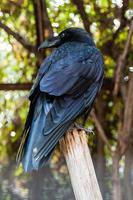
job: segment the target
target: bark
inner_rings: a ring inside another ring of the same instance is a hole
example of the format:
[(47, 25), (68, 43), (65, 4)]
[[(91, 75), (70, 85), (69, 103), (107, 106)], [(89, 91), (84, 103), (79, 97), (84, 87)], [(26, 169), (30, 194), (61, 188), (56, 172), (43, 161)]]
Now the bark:
[[(132, 140), (130, 139), (132, 138), (131, 133), (132, 124), (133, 108), (133, 97), (132, 93), (133, 89), (133, 73), (131, 73), (130, 76), (130, 80), (129, 82), (127, 95), (125, 105), (124, 114), (124, 118), (122, 128), (121, 132), (119, 131), (120, 133), (118, 138), (118, 142), (117, 149), (114, 153), (113, 158), (113, 200), (121, 200), (122, 198), (121, 185), (119, 171), (119, 162), (121, 158), (122, 154), (123, 156), (124, 154), (128, 148)], [(126, 169), (129, 173), (129, 170), (126, 165)], [(128, 156), (126, 159), (129, 161)], [(127, 173), (125, 170), (126, 175), (127, 177)], [(128, 177), (127, 178), (128, 180)]]
[(35, 200), (39, 199), (41, 200), (43, 196), (43, 187), (42, 189), (43, 183), (43, 178), (44, 178), (43, 174), (45, 173), (46, 169), (44, 170), (45, 169), (41, 169), (38, 171), (33, 171), (31, 175), (31, 181), (29, 189), (30, 189), (29, 192), (29, 200)]
[(98, 184), (96, 177), (96, 176), (92, 161), (88, 147), (86, 137), (84, 131), (80, 132), (79, 133), (76, 129), (71, 132), (67, 133), (66, 136), (63, 137), (60, 142), (60, 147), (63, 152), (64, 156), (66, 160), (70, 176), (70, 177), (76, 200), (89, 200), (87, 199), (94, 200), (102, 200), (102, 198)]
[(129, 144), (127, 150), (125, 154), (125, 162), (124, 177), (124, 194), (126, 194), (126, 195), (125, 199), (130, 200), (132, 200), (133, 198), (133, 182), (132, 184), (133, 179), (132, 181), (133, 175), (133, 155), (132, 157), (133, 151), (133, 117), (132, 120), (132, 128), (130, 130), (130, 137)]
[(104, 152), (104, 143), (102, 139), (101, 140), (100, 135), (97, 139), (97, 145), (96, 160), (96, 173), (98, 181), (100, 188), (103, 198), (104, 198), (105, 192), (106, 194), (106, 189), (105, 176), (106, 166)]
[[(105, 153), (104, 149), (106, 146), (111, 153), (111, 144), (109, 140), (109, 134), (107, 122), (105, 119), (106, 112), (107, 110), (107, 106), (105, 100), (103, 103), (102, 92), (98, 100), (95, 105), (95, 110), (92, 111), (91, 114), (93, 120), (96, 128), (97, 130), (96, 139), (96, 143), (95, 160), (96, 172), (100, 188), (104, 199), (106, 199), (106, 194), (108, 193), (108, 189), (106, 176), (107, 174), (106, 170), (106, 166)], [(107, 135), (108, 132), (108, 137)]]
[(99, 135), (107, 146), (108, 146), (108, 147), (111, 152), (111, 146), (106, 135), (102, 126), (99, 120), (94, 111), (93, 112), (92, 110), (91, 115), (94, 121), (96, 127), (98, 131)]
[(125, 133), (126, 131), (128, 135), (131, 134), (132, 121), (133, 109), (133, 97), (132, 93), (133, 89), (133, 74), (132, 72), (129, 78), (129, 83), (127, 95), (125, 106), (124, 119), (124, 126), (123, 128)]
[(113, 170), (112, 177), (112, 182), (113, 180), (112, 184), (113, 186), (112, 195), (112, 200), (122, 200), (122, 197), (121, 184), (119, 170), (120, 153), (119, 152), (115, 152), (115, 154), (113, 156), (113, 168), (112, 172)]
[[(118, 137), (118, 142), (117, 149), (114, 153), (113, 158), (113, 200), (121, 200), (122, 198), (121, 185), (119, 171), (119, 162), (122, 156), (123, 155), (124, 155), (126, 151), (129, 147), (132, 140), (130, 139), (132, 138), (131, 133), (132, 124), (133, 108), (133, 97), (132, 93), (133, 89), (133, 73), (131, 73), (129, 79), (130, 80), (128, 86), (127, 95), (126, 99), (125, 104), (124, 114), (123, 121), (120, 120), (120, 127), (118, 131), (119, 132)], [(129, 170), (126, 163), (126, 171), (125, 172), (127, 180), (129, 182), (127, 173), (128, 174), (130, 170), (130, 168)], [(126, 160), (127, 161), (129, 165), (129, 155), (127, 155)], [(126, 153), (129, 154), (129, 152)], [(126, 55), (126, 52), (125, 53)]]
[(44, 23), (43, 12), (43, 8), (42, 4), (43, 6), (42, 0), (33, 0), (34, 11), (35, 17), (35, 25), (37, 37), (36, 38), (36, 42), (37, 48), (44, 40)]
[(113, 92), (115, 97), (116, 96), (117, 96), (120, 86), (121, 74), (122, 71), (124, 67), (127, 54), (128, 54), (129, 49), (132, 36), (133, 32), (133, 20), (132, 18), (129, 30), (129, 32), (126, 43), (125, 42), (125, 47), (122, 54), (120, 55), (118, 59), (117, 64), (115, 75), (115, 79), (114, 92)]
[(36, 31), (37, 35), (37, 39), (36, 43), (38, 47), (44, 40), (44, 39), (53, 35), (53, 31), (51, 23), (47, 12), (47, 8), (46, 1), (44, 0), (33, 0), (34, 9), (35, 17)]
[[(34, 11), (35, 21), (36, 37), (36, 48), (38, 48), (40, 44), (44, 41), (45, 37), (44, 30), (44, 18), (43, 11), (44, 13), (43, 6), (43, 0), (31, 0), (33, 1)], [(38, 52), (37, 59), (36, 63), (38, 69), (41, 64), (43, 60), (46, 56), (45, 51), (44, 53), (40, 52), (39, 54)], [(33, 77), (35, 76), (34, 74)]]
[(90, 34), (90, 26), (91, 22), (89, 20), (87, 13), (85, 11), (83, 0), (72, 0), (72, 1), (76, 6), (79, 13), (82, 19), (84, 26), (87, 32), (88, 31)]
[(43, 14), (44, 23), (45, 31), (45, 38), (50, 37), (53, 35), (53, 30), (52, 25), (49, 18), (47, 10), (46, 0), (44, 0), (43, 3), (43, 11), (44, 9)]
[[(37, 35), (36, 39), (36, 43), (37, 49), (41, 43), (48, 37), (52, 36), (53, 34), (52, 26), (48, 15), (47, 10), (46, 2), (42, 0), (32, 0), (33, 2), (35, 18), (35, 22), (36, 34)], [(37, 66), (39, 67), (43, 60), (46, 56), (45, 50), (44, 53), (39, 53), (37, 59)]]
[(125, 158), (125, 163), (124, 178), (124, 187), (125, 189), (124, 194), (126, 194), (126, 195), (125, 199), (130, 200), (132, 200), (133, 198), (133, 186), (132, 182), (133, 168), (133, 160), (132, 156), (133, 152), (133, 140), (132, 142), (129, 146), (128, 150), (126, 151)]
[(126, 150), (127, 149), (129, 144), (130, 144), (132, 136), (131, 135), (132, 122), (133, 114), (133, 97), (132, 93), (133, 89), (133, 73), (131, 73), (129, 78), (129, 82), (127, 94), (125, 105), (124, 114), (123, 127), (122, 134), (120, 134), (119, 139), (120, 146), (121, 150), (121, 154), (124, 154)]

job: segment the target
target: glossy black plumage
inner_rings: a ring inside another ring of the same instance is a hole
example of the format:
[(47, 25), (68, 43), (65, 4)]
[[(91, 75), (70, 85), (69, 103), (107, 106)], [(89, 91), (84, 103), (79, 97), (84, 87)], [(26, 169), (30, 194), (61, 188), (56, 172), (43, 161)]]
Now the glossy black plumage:
[[(62, 32), (59, 36), (60, 37), (60, 41), (58, 37), (58, 45), (54, 44), (55, 48), (57, 46), (57, 47), (49, 57), (45, 59), (41, 66), (37, 76), (36, 80), (30, 93), (29, 98), (31, 102), (28, 116), (26, 122), (21, 144), (18, 155), (18, 160), (22, 159), (23, 164), (25, 171), (30, 171), (34, 169), (37, 169), (45, 164), (49, 158), (52, 152), (59, 140), (78, 116), (82, 114), (86, 110), (90, 111), (97, 94), (100, 90), (103, 78), (103, 60), (101, 54), (94, 44), (92, 40), (85, 30), (73, 28), (62, 31), (67, 33), (67, 38), (61, 36)], [(52, 44), (53, 46), (53, 39)]]

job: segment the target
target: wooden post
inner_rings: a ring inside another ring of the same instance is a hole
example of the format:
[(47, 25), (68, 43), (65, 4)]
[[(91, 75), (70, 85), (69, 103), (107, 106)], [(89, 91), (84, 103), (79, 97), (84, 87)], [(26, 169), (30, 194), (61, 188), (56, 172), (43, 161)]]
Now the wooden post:
[(85, 132), (83, 131), (78, 132), (75, 128), (72, 132), (68, 132), (60, 141), (60, 147), (65, 157), (69, 172), (71, 181), (75, 196), (76, 200), (102, 200), (101, 192), (100, 191), (92, 161), (88, 146)]

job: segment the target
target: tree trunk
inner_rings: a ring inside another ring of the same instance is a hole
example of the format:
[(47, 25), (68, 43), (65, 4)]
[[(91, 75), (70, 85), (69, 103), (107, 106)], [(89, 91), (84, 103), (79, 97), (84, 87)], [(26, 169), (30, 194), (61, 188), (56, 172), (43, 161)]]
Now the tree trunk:
[[(44, 41), (45, 37), (44, 28), (44, 18), (43, 11), (44, 13), (43, 6), (43, 1), (41, 0), (32, 0), (34, 9), (35, 22), (36, 36), (36, 48), (38, 48), (40, 44)], [(38, 69), (43, 60), (46, 56), (45, 52), (41, 53), (41, 52), (37, 54), (37, 64), (36, 62), (37, 67)], [(35, 74), (36, 76), (36, 73)]]
[(104, 143), (102, 139), (101, 139), (99, 135), (98, 134), (97, 141), (97, 145), (96, 160), (96, 165), (94, 166), (96, 166), (95, 170), (96, 168), (96, 173), (98, 181), (100, 188), (103, 198), (104, 198), (104, 197), (106, 193), (106, 186), (105, 177), (106, 167), (104, 151)]
[(60, 143), (60, 147), (63, 153), (66, 160), (73, 188), (76, 200), (102, 200), (102, 198), (97, 180), (96, 176), (91, 157), (88, 147), (87, 142), (86, 135), (84, 131), (78, 132), (75, 128), (74, 131), (68, 133), (61, 139)]
[(113, 180), (113, 189), (112, 196), (112, 200), (122, 200), (122, 196), (121, 185), (119, 173), (119, 165), (120, 157), (118, 152), (117, 151), (113, 157), (113, 176), (112, 174)]
[[(37, 173), (37, 171), (33, 171), (32, 174), (30, 186), (29, 189), (30, 187), (29, 194), (29, 200), (41, 200), (43, 196), (43, 189), (42, 191), (43, 180), (44, 176), (42, 175), (42, 170), (44, 169), (39, 170)], [(44, 175), (44, 171), (43, 173)]]
[(124, 176), (124, 180), (125, 192), (126, 196), (125, 199), (132, 200), (133, 198), (133, 186), (132, 182), (133, 166), (133, 160), (132, 156), (133, 152), (133, 145), (130, 145), (130, 146), (127, 151), (125, 155), (125, 167)]

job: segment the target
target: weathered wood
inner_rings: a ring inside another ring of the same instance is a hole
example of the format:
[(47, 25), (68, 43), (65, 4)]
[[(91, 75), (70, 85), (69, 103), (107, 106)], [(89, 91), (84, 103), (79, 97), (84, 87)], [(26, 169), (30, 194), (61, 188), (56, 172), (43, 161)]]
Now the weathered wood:
[(65, 157), (69, 172), (71, 181), (75, 196), (76, 200), (102, 200), (101, 192), (100, 191), (92, 161), (88, 146), (85, 132), (83, 131), (78, 132), (75, 128), (73, 131), (66, 134), (60, 141), (60, 147)]

